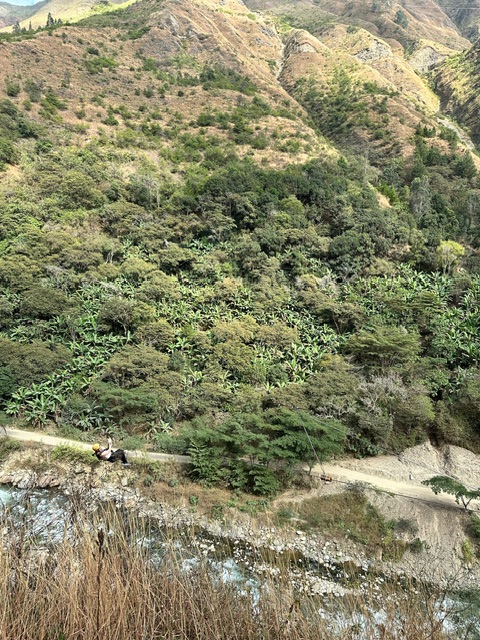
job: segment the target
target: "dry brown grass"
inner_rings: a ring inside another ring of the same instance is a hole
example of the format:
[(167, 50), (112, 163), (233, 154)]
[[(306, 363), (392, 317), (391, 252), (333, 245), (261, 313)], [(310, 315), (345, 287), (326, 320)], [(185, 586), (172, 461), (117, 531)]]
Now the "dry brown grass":
[[(88, 516), (80, 510), (78, 503), (72, 505), (69, 515), (74, 533), (60, 542), (38, 546), (22, 527), (11, 528), (0, 551), (0, 640), (178, 640), (288, 640), (346, 640), (380, 638), (390, 640), (444, 640), (445, 636), (432, 613), (434, 599), (431, 594), (424, 600), (406, 590), (399, 600), (386, 593), (382, 604), (385, 614), (381, 627), (374, 625), (363, 596), (335, 602), (335, 611), (345, 622), (340, 628), (333, 625), (332, 618), (319, 616), (319, 599), (297, 596), (288, 585), (270, 583), (261, 588), (259, 601), (246, 590), (224, 583), (201, 561), (188, 570), (183, 567), (178, 545), (172, 544), (152, 559), (151, 550), (137, 542), (152, 535), (148, 523), (124, 511), (107, 508)], [(364, 621), (360, 631), (355, 619), (359, 614)]]

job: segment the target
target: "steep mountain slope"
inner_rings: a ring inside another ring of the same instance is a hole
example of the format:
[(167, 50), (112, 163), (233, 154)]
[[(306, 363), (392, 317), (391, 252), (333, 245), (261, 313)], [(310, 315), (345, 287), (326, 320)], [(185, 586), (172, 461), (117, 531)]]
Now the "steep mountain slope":
[(480, 143), (480, 124), (479, 120), (480, 106), (480, 97), (479, 93), (480, 81), (480, 45), (478, 41), (470, 50), (449, 58), (437, 69), (434, 77), (435, 87), (441, 98), (443, 109), (454, 117), (468, 128), (477, 144)]
[[(294, 31), (286, 38), (285, 60), (280, 78), (283, 84), (305, 107), (312, 115), (320, 129), (347, 148), (367, 154), (374, 163), (382, 156), (400, 152), (411, 153), (412, 136), (417, 125), (425, 116), (424, 105), (428, 102), (427, 112), (432, 116), (436, 106), (435, 98), (420, 81), (414, 84), (423, 103), (414, 100), (414, 93), (407, 99), (400, 93), (396, 84), (389, 80), (370, 63), (365, 64), (355, 56), (337, 47), (340, 38), (334, 36), (335, 48), (329, 48), (306, 31)], [(377, 39), (376, 43), (364, 43), (358, 53), (375, 59), (375, 64), (391, 55), (388, 45), (382, 45)], [(401, 81), (401, 88), (405, 90), (401, 69), (395, 78)]]
[(54, 19), (66, 23), (77, 21), (91, 14), (104, 14), (120, 6), (127, 6), (136, 0), (112, 0), (108, 2), (103, 2), (99, 0), (42, 0), (38, 2), (24, 3), (24, 6), (5, 2), (0, 4), (0, 32), (11, 33), (13, 25), (18, 22), (20, 28), (25, 30), (43, 28), (47, 25), (47, 19), (49, 15)]
[[(236, 144), (254, 138), (254, 150), (244, 145), (243, 152), (280, 164), (295, 154), (297, 161), (303, 161), (328, 148), (320, 133), (342, 142), (325, 117), (317, 118), (320, 95), (325, 97), (324, 108), (333, 112), (337, 82), (331, 82), (340, 72), (355, 95), (357, 114), (362, 110), (362, 118), (339, 114), (349, 122), (347, 149), (365, 152), (374, 164), (394, 152), (411, 154), (414, 133), (419, 123), (432, 127), (437, 126), (438, 99), (405, 58), (398, 44), (393, 48), (385, 41), (365, 30), (338, 25), (323, 28), (319, 39), (307, 32), (293, 31), (283, 41), (273, 24), (259, 14), (252, 14), (240, 1), (227, 0), (221, 5), (205, 0), (160, 3), (146, 0), (126, 8), (119, 13), (106, 13), (90, 17), (75, 28), (40, 34), (34, 39), (13, 43), (6, 53), (0, 76), (6, 83), (17, 76), (26, 79), (22, 87), (37, 85), (40, 95), (47, 87), (63, 101), (55, 116), (75, 128), (82, 120), (90, 136), (110, 120), (113, 124), (109, 131), (114, 135), (135, 123), (140, 126), (144, 119), (140, 110), (147, 96), (157, 103), (157, 111), (174, 113), (186, 118), (203, 118), (205, 130), (226, 137), (216, 114), (230, 109), (232, 97), (230, 91), (205, 92), (204, 83), (198, 81), (199, 69), (211, 65), (225, 65), (252, 80), (270, 107), (257, 117), (256, 134), (236, 135)], [(277, 128), (282, 131), (283, 152), (272, 154), (270, 141)], [(44, 115), (45, 109), (41, 101), (30, 101), (31, 115)], [(158, 73), (165, 73), (172, 90), (166, 93)], [(112, 112), (128, 108), (130, 116), (114, 119)], [(306, 119), (310, 115), (318, 131), (313, 133)], [(52, 55), (56, 62), (56, 74), (51, 73)], [(188, 92), (180, 87), (189, 82)], [(182, 74), (191, 80), (181, 80)]]
[(450, 16), (464, 36), (474, 41), (479, 36), (480, 10), (480, 4), (479, 0), (467, 0), (457, 3), (446, 0), (437, 0), (438, 4), (442, 7), (446, 14)]
[(29, 29), (30, 24), (34, 30), (39, 27), (46, 27), (47, 20), (49, 13), (54, 20), (59, 20), (63, 22), (75, 22), (91, 13), (106, 13), (118, 6), (127, 6), (134, 0), (111, 0), (104, 3), (97, 0), (46, 0), (29, 16), (28, 20), (24, 19), (20, 22), (20, 27)]
[[(365, 3), (303, 0), (293, 3), (271, 0), (265, 4), (250, 0), (246, 3), (253, 9), (265, 11), (274, 17), (285, 34), (286, 54), (280, 79), (289, 92), (307, 109), (317, 125), (327, 136), (332, 135), (343, 148), (361, 150), (374, 162), (394, 152), (411, 153), (416, 129), (420, 122), (434, 128), (445, 125), (436, 117), (440, 104), (425, 75), (461, 50), (469, 50), (470, 44), (460, 33), (456, 25), (439, 5), (432, 0), (399, 4), (391, 2)], [(343, 91), (347, 90), (357, 110), (357, 118), (342, 112), (336, 113), (339, 97), (334, 87), (338, 86), (339, 72), (344, 78)], [(329, 115), (333, 110), (333, 120), (344, 121), (347, 126), (332, 123)], [(320, 107), (325, 111), (324, 116), (319, 113)], [(289, 31), (291, 25), (299, 28)]]
[(388, 41), (394, 47), (399, 45), (410, 48), (419, 40), (429, 40), (455, 50), (467, 47), (469, 43), (461, 34), (455, 24), (435, 0), (408, 0), (398, 3), (387, 0), (376, 0), (369, 2), (358, 0), (347, 2), (343, 0), (300, 0), (294, 3), (283, 0), (247, 0), (247, 5), (256, 10), (270, 12), (289, 22), (295, 27), (308, 29), (316, 35), (321, 34), (322, 30), (331, 23), (342, 22), (348, 25), (359, 26)]
[[(275, 30), (261, 18), (253, 19), (245, 7), (234, 0), (229, 0), (222, 9), (207, 1), (199, 0), (195, 2), (144, 2), (126, 9), (117, 18), (108, 14), (90, 18), (79, 28), (70, 27), (60, 32), (38, 34), (35, 38), (13, 43), (5, 52), (0, 81), (18, 76), (25, 79), (20, 97), (36, 93), (41, 96), (48, 86), (63, 102), (55, 116), (74, 127), (84, 120), (89, 134), (95, 133), (112, 110), (129, 109), (130, 115), (121, 119), (110, 132), (118, 132), (126, 125), (145, 120), (141, 108), (147, 97), (152, 103), (152, 109), (162, 112), (172, 122), (184, 118), (194, 119), (204, 112), (231, 110), (235, 95), (254, 94), (264, 95), (271, 108), (259, 109), (257, 131), (262, 141), (252, 153), (257, 157), (274, 157), (263, 141), (277, 126), (282, 131), (281, 138), (296, 137), (295, 152), (299, 160), (309, 158), (327, 145), (303, 122), (302, 112), (276, 80), (276, 67), (283, 45)], [(197, 80), (202, 68), (216, 64), (227, 65), (245, 77), (245, 89), (235, 94), (235, 81), (230, 89), (205, 90), (203, 86), (208, 80)], [(41, 100), (31, 101), (31, 114), (42, 117), (46, 112)], [(275, 153), (275, 162), (280, 163), (291, 154), (286, 152)], [(211, 125), (224, 138), (225, 131), (215, 124), (213, 115)], [(55, 60), (55, 74), (52, 74), (52, 60)]]
[[(280, 82), (306, 109), (319, 129), (328, 137), (334, 139), (343, 149), (365, 154), (374, 165), (397, 153), (404, 156), (412, 153), (415, 142), (415, 133), (420, 125), (440, 129), (444, 126), (438, 114), (440, 100), (429, 87), (425, 78), (420, 76), (405, 57), (392, 49), (388, 43), (362, 29), (352, 29), (340, 24), (325, 29), (319, 40), (307, 31), (291, 30), (284, 36), (285, 46)], [(442, 148), (443, 143), (438, 139), (435, 144)]]

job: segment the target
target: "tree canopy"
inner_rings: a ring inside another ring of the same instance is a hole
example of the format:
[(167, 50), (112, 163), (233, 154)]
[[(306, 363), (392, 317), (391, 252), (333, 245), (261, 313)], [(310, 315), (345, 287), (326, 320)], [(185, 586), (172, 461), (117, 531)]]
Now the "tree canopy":
[(435, 476), (427, 480), (423, 481), (423, 484), (430, 486), (433, 492), (437, 495), (443, 492), (454, 496), (458, 505), (460, 501), (466, 510), (471, 501), (474, 500), (480, 499), (480, 488), (476, 490), (469, 489), (458, 481), (447, 476)]

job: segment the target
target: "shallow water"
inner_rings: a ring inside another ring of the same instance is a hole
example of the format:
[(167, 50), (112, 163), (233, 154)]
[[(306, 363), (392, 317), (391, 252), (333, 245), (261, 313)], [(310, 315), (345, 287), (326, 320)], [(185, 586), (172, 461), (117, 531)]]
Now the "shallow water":
[(0, 506), (1, 504), (5, 505), (8, 504), (11, 500), (12, 496), (10, 491), (2, 488), (0, 488)]

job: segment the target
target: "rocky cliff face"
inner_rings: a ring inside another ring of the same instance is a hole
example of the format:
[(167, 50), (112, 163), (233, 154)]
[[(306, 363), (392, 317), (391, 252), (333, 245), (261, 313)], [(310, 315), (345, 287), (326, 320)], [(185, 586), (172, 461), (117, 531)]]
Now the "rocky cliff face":
[(417, 49), (410, 59), (410, 63), (413, 69), (423, 74), (427, 73), (440, 65), (447, 57), (447, 53), (442, 53), (433, 46), (426, 45)]

